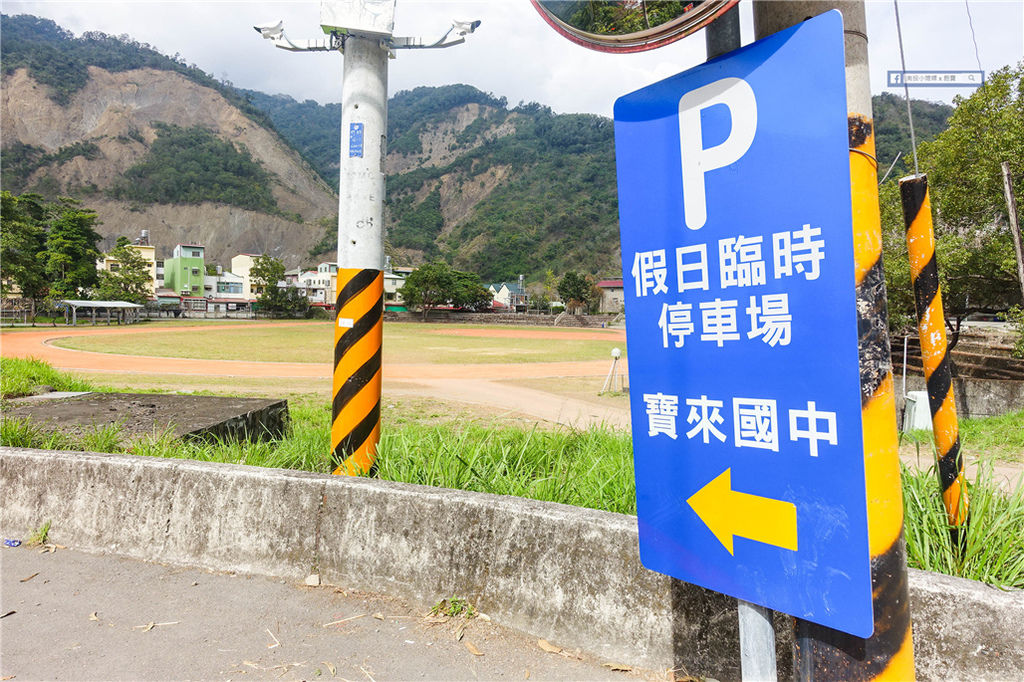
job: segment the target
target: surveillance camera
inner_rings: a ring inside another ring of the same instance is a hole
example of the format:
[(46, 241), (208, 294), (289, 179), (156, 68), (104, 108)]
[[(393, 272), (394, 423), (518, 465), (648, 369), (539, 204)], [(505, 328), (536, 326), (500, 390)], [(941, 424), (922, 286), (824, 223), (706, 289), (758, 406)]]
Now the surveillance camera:
[(267, 23), (254, 26), (254, 30), (261, 34), (265, 39), (271, 39), (280, 35), (283, 31), (283, 20), (280, 20), (275, 23)]
[(480, 20), (465, 21), (463, 20), (453, 20), (453, 28), (461, 35), (465, 35), (473, 32), (480, 26), (481, 22)]

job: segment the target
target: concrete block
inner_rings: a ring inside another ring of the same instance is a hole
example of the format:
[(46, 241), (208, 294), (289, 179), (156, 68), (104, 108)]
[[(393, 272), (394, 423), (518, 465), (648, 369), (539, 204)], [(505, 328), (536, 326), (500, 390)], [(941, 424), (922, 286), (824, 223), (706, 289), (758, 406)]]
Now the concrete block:
[(51, 537), (57, 542), (89, 551), (111, 552), (135, 558), (198, 566), (211, 569), (304, 578), (316, 560), (315, 528), (325, 479), (315, 474), (176, 460), (89, 453), (0, 448), (0, 487), (4, 492), (0, 515), (0, 528), (24, 535), (48, 520), (52, 522)]
[[(6, 537), (23, 537), (49, 519), (54, 541), (84, 550), (115, 553), (140, 559), (304, 580), (314, 572), (327, 582), (431, 603), (450, 596), (463, 596), (497, 621), (570, 649), (578, 648), (610, 660), (727, 680), (740, 678), (736, 600), (647, 571), (638, 562), (636, 518), (531, 500), (378, 481), (233, 465), (101, 454), (0, 448), (0, 529)], [(1024, 662), (1019, 626), (1024, 620), (1024, 591), (1003, 592), (976, 582), (911, 569), (909, 578), (918, 677), (922, 680), (1002, 680), (1019, 678)], [(792, 676), (790, 618), (774, 614), (780, 680)]]

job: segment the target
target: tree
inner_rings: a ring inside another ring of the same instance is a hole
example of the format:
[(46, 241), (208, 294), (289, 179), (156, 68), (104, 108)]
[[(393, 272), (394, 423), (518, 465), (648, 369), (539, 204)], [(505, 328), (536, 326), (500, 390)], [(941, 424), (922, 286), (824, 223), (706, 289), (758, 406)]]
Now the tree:
[(483, 286), (478, 275), (452, 269), (453, 281), (453, 290), (450, 300), (453, 305), (475, 311), (490, 307), (493, 298), (488, 289)]
[(452, 269), (446, 262), (434, 262), (423, 266), (409, 274), (399, 292), (407, 305), (411, 307), (421, 307), (425, 319), (429, 309), (438, 305), (447, 304), (472, 310), (479, 310), (489, 306), (492, 300), (491, 294), (481, 283), (478, 275)]
[(4, 226), (0, 233), (0, 262), (3, 268), (3, 275), (0, 279), (0, 295), (8, 297), (15, 287), (23, 298), (31, 301), (34, 318), (35, 301), (45, 295), (48, 285), (41, 256), (44, 251), (46, 235), (43, 222), (46, 211), (41, 196), (32, 194), (16, 196), (4, 190), (0, 196), (0, 220)]
[(594, 292), (594, 284), (590, 277), (578, 273), (574, 271), (569, 271), (562, 278), (558, 285), (558, 293), (568, 309), (577, 313), (581, 309), (589, 308), (595, 299)]
[(107, 256), (116, 262), (114, 270), (103, 270), (98, 273), (99, 284), (95, 291), (96, 298), (103, 300), (121, 300), (144, 305), (150, 295), (152, 282), (149, 263), (124, 237), (118, 238), (118, 244)]
[[(1008, 160), (1016, 187), (1024, 186), (1024, 61), (1014, 67), (1006, 67), (992, 74), (984, 85), (968, 98), (957, 97), (948, 128), (933, 141), (919, 145), (918, 154), (921, 170), (928, 174), (936, 237), (936, 255), (946, 316), (958, 322), (972, 312), (1001, 312), (1020, 300), (1020, 286), (1016, 278), (1015, 261), (1001, 180), (1001, 163)], [(883, 188), (883, 216), (886, 238), (886, 263), (890, 310), (896, 319), (914, 314), (905, 242), (905, 237), (897, 190), (890, 184)]]
[(285, 290), (278, 287), (278, 282), (284, 280), (285, 270), (283, 262), (271, 256), (265, 254), (256, 257), (250, 270), (249, 275), (253, 288), (261, 289), (257, 300), (261, 309), (273, 313), (282, 313), (288, 310), (288, 294)]
[(455, 279), (452, 269), (444, 262), (435, 262), (424, 265), (408, 275), (403, 286), (398, 291), (407, 305), (411, 307), (421, 307), (425, 319), (429, 308), (448, 302), (452, 297), (455, 284)]
[(51, 291), (63, 298), (78, 298), (95, 285), (98, 279), (95, 261), (101, 254), (97, 247), (100, 237), (94, 228), (98, 223), (97, 215), (90, 210), (81, 208), (79, 202), (65, 197), (52, 207), (53, 216), (49, 221), (49, 228), (46, 238), (43, 258), (45, 275), (49, 278)]

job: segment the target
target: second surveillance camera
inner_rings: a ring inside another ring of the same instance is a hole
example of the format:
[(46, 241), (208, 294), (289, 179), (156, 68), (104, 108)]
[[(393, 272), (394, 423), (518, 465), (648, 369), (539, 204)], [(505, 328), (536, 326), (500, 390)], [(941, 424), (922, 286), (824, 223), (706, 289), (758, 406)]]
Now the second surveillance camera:
[(453, 27), (457, 30), (460, 35), (465, 35), (473, 32), (481, 25), (481, 20), (474, 20), (470, 21), (458, 20), (453, 20)]
[(269, 23), (255, 25), (253, 28), (265, 38), (269, 39), (279, 36), (283, 31), (283, 20), (280, 20), (275, 23)]

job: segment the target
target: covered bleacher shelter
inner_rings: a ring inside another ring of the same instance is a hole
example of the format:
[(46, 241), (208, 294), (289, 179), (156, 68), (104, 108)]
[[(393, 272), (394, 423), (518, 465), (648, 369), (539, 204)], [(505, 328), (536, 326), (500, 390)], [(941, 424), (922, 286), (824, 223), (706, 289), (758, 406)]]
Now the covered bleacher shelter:
[(91, 314), (91, 322), (95, 326), (98, 310), (104, 312), (107, 325), (111, 324), (112, 311), (116, 317), (116, 324), (130, 324), (139, 321), (139, 312), (144, 306), (124, 301), (61, 300), (58, 308), (63, 308), (66, 324), (77, 325), (79, 309), (88, 310)]

